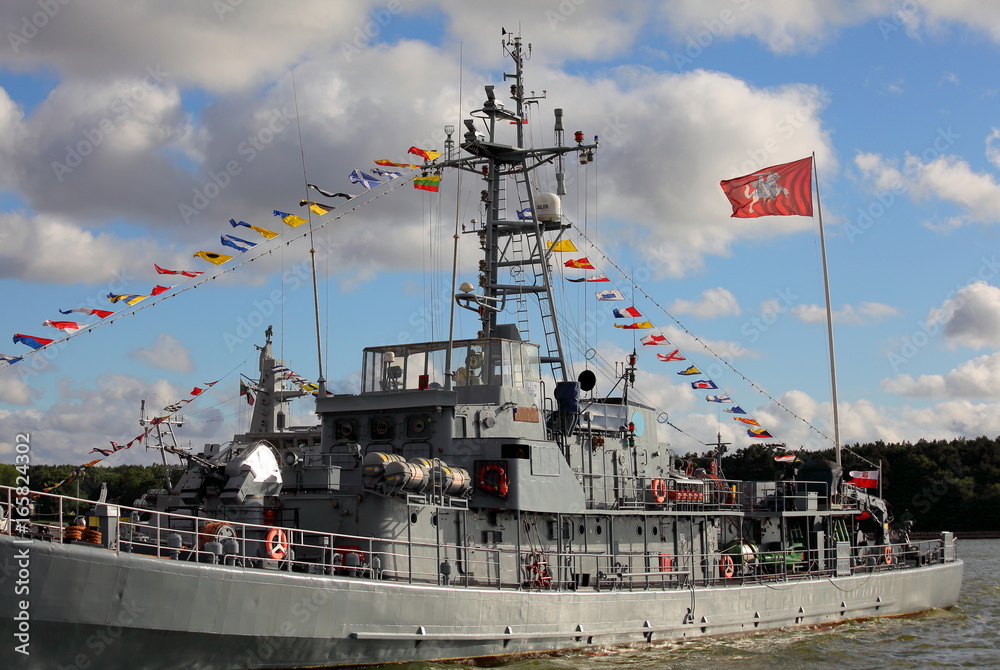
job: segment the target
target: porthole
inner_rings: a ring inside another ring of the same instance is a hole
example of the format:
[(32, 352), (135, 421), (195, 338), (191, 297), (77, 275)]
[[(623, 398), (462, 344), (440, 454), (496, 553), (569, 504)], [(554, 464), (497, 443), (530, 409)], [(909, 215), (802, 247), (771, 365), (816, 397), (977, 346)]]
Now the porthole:
[(643, 533), (643, 528), (640, 524), (638, 527), (637, 525), (636, 532), (637, 536), (641, 536)]
[(586, 531), (585, 525), (581, 523), (579, 527), (579, 533), (581, 536), (585, 535)]
[(601, 535), (602, 533), (602, 527), (599, 525), (597, 525), (595, 531), (597, 535)]
[(416, 524), (417, 522), (418, 516), (416, 512), (412, 512), (410, 516), (410, 520), (411, 524)]

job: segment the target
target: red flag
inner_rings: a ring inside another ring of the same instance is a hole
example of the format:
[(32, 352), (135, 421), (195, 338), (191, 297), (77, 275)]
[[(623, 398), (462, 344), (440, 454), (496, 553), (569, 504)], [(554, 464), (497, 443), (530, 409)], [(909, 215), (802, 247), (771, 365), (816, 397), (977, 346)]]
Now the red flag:
[(43, 326), (48, 326), (62, 330), (68, 333), (72, 333), (84, 328), (87, 324), (69, 321), (59, 321), (47, 320), (42, 323)]
[(661, 361), (665, 362), (676, 361), (682, 361), (686, 360), (681, 354), (680, 356), (679, 350), (675, 349), (671, 353), (667, 354), (657, 354), (657, 358)]
[(170, 286), (168, 287), (160, 285), (155, 285), (151, 291), (151, 296), (155, 296), (165, 292), (174, 287)]
[(195, 396), (199, 395), (204, 392), (204, 389), (198, 388), (199, 387), (194, 387), (192, 391), (191, 390), (190, 395)]
[(811, 187), (812, 167), (812, 157), (793, 162), (764, 168), (751, 174), (720, 182), (720, 186), (732, 204), (733, 210), (732, 217), (745, 218), (773, 215), (793, 215), (812, 216), (812, 191)]
[(100, 318), (104, 318), (114, 313), (113, 311), (109, 311), (97, 309), (85, 308), (75, 308), (77, 309), (65, 310), (58, 310), (63, 314), (69, 314), (75, 312), (98, 316)]
[(158, 274), (170, 274), (174, 275), (179, 274), (188, 277), (196, 277), (204, 273), (203, 272), (185, 271), (181, 271), (165, 269), (155, 264), (154, 263), (154, 268)]
[(591, 263), (588, 258), (582, 258), (578, 259), (574, 259), (568, 260), (564, 262), (564, 266), (569, 268), (584, 269), (595, 269)]
[(662, 335), (652, 334), (639, 339), (643, 345), (665, 345), (669, 344), (666, 337)]
[(20, 342), (34, 349), (38, 349), (50, 344), (55, 340), (51, 339), (21, 334), (15, 334), (13, 337), (13, 342), (16, 343)]
[(439, 152), (428, 150), (421, 149), (415, 146), (411, 146), (406, 153), (417, 155), (428, 160), (433, 160), (443, 155)]
[(414, 169), (421, 166), (412, 164), (404, 163), (399, 163), (390, 161), (386, 159), (382, 159), (373, 161), (378, 165), (383, 166), (402, 167)]

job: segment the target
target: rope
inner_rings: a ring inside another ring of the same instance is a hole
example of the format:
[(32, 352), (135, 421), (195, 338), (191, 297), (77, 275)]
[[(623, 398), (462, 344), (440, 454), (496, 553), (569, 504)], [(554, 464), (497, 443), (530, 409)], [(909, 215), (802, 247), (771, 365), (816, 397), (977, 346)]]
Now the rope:
[[(242, 253), (236, 263), (219, 266), (219, 270), (211, 274), (203, 274), (175, 286), (175, 290), (145, 300), (138, 304), (119, 311), (49, 344), (25, 353), (19, 358), (26, 359), (50, 347), (64, 343), (75, 337), (94, 331), (98, 328), (112, 324), (123, 317), (136, 314), (145, 309), (154, 307), (162, 302), (199, 287), (203, 284), (222, 276), (277, 250), (282, 243), (286, 246), (297, 240), (312, 234), (314, 228), (311, 224), (307, 230), (283, 234), (258, 244), (249, 251)], [(398, 178), (384, 184), (389, 187), (357, 204), (340, 214), (317, 225), (314, 229), (319, 229), (339, 220), (413, 180), (419, 173), (414, 171), (410, 176)], [(373, 192), (368, 192), (350, 201), (350, 203), (369, 195)], [(339, 208), (335, 208), (328, 213), (318, 218), (318, 222)], [(9, 363), (4, 368), (9, 368), (13, 364)]]
[(713, 350), (711, 346), (696, 335), (632, 280), (630, 276), (598, 247), (594, 242), (582, 234), (589, 244), (601, 257), (607, 263), (613, 267), (647, 299), (669, 318), (686, 334), (699, 344), (717, 360), (739, 377), (751, 387), (769, 399), (772, 403), (803, 423), (822, 438), (832, 442), (831, 438), (807, 420), (797, 414), (768, 393), (762, 388), (743, 374)]

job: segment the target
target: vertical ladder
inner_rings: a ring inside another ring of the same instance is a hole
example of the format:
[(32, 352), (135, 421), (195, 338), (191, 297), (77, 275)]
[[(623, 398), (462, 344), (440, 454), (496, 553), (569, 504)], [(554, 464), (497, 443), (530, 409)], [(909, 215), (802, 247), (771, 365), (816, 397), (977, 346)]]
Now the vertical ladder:
[(534, 276), (534, 287), (538, 294), (539, 310), (545, 343), (545, 352), (540, 362), (550, 365), (553, 376), (558, 381), (565, 380), (565, 375), (562, 348), (554, 309), (552, 291), (546, 258), (546, 250), (542, 234), (542, 229), (534, 213), (534, 200), (526, 171), (521, 171), (516, 174), (517, 192), (521, 210), (531, 208), (533, 227), (525, 230), (528, 242)]

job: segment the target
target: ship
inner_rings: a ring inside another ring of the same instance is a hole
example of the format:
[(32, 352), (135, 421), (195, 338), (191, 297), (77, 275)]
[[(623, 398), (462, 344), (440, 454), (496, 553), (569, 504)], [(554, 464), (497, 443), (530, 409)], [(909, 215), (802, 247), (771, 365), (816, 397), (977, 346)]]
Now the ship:
[[(566, 138), (562, 109), (555, 109), (553, 146), (524, 148), (526, 47), (519, 36), (505, 35), (504, 47), (512, 61), (509, 110), (489, 85), (482, 107), (471, 113), (457, 147), (450, 130), (445, 153), (422, 166), (428, 174), (450, 169), (482, 182), (482, 220), (463, 232), (479, 237), (479, 284), (453, 282), (448, 304), (476, 323), (476, 337), (365, 347), (357, 393), (330, 393), (321, 374), (315, 394), (286, 386), (268, 328), (261, 346), (251, 427), (228, 443), (206, 445), (199, 454), (164, 445), (186, 464), (177, 481), (128, 505), (9, 487), (0, 487), (0, 635), (8, 668), (47, 670), (58, 668), (229, 670), (253, 668), (325, 668), (458, 659), (492, 660), (732, 634), (750, 634), (953, 607), (964, 572), (952, 533), (914, 542), (874, 491), (846, 480), (841, 464), (817, 459), (787, 466), (787, 476), (766, 481), (729, 480), (721, 468), (722, 445), (705, 460), (677, 458), (658, 434), (659, 412), (634, 388), (638, 358), (634, 351), (618, 364), (608, 392), (599, 393), (594, 371), (572, 372), (552, 288), (551, 251), (571, 227), (561, 210), (566, 160), (593, 161), (600, 142), (577, 132)], [(289, 404), (314, 398), (317, 424), (300, 428), (288, 425)], [(532, 177), (537, 168), (555, 170), (556, 193), (535, 192)]]

